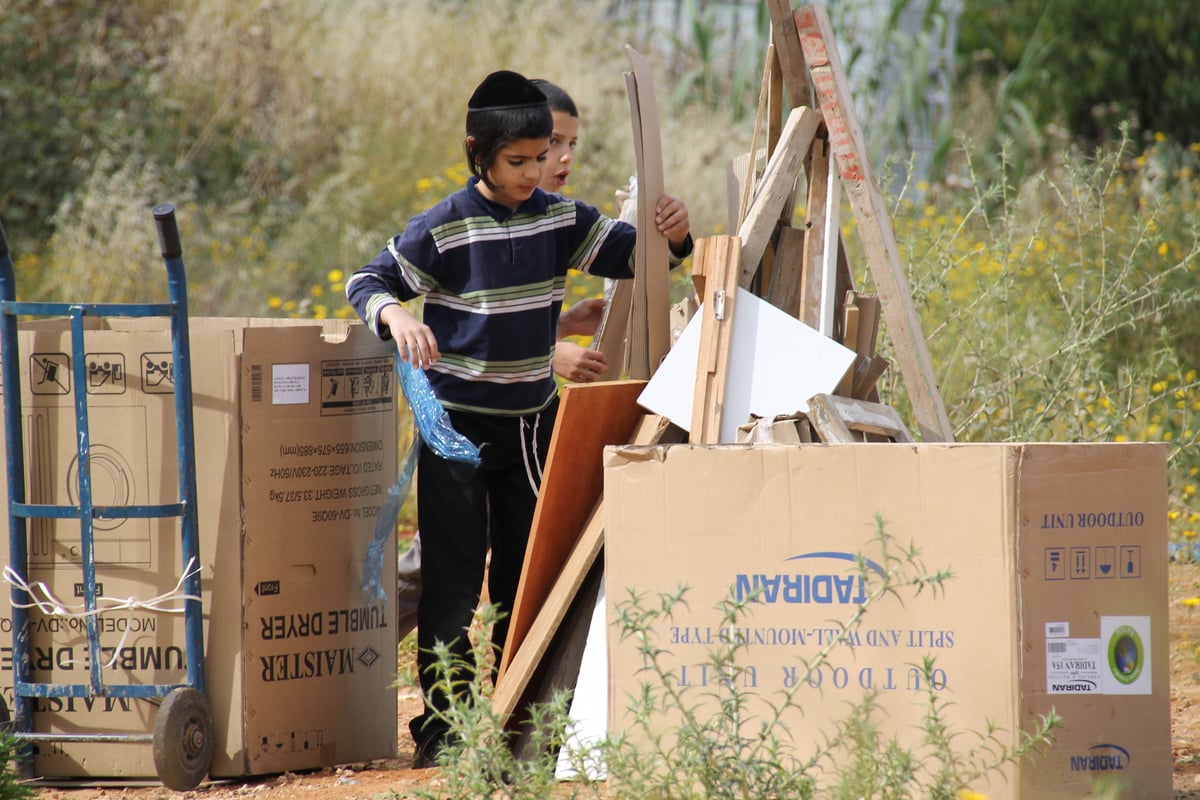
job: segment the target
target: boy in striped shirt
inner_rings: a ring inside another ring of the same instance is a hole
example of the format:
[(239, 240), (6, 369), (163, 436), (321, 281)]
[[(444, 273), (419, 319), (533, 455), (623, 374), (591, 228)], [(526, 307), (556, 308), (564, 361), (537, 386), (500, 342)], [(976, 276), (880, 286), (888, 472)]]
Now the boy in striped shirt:
[[(544, 93), (520, 74), (503, 70), (487, 76), (468, 102), (465, 149), (472, 178), (466, 186), (410, 220), (407, 228), (346, 282), (346, 295), (360, 317), (382, 338), (394, 338), (402, 359), (428, 371), (429, 379), (455, 430), (480, 447), (479, 468), (441, 458), (424, 445), (418, 457), (418, 522), (422, 543), (422, 593), (418, 609), (418, 674), (427, 700), (424, 713), (409, 723), (417, 749), (414, 766), (432, 766), (443, 746), (448, 727), (438, 713), (450, 703), (443, 683), (435, 673), (434, 643), (441, 641), (466, 665), (469, 657), (468, 631), (487, 571), (489, 599), (503, 615), (491, 635), (498, 656), (506, 635), (557, 407), (557, 388), (551, 368), (556, 339), (571, 332), (573, 320), (560, 316), (568, 268), (614, 279), (631, 279), (636, 230), (582, 202), (544, 193), (540, 188), (553, 124)], [(686, 205), (665, 194), (656, 205), (656, 227), (670, 241), (673, 265), (689, 254), (691, 243)], [(423, 319), (416, 318), (400, 303), (423, 295)], [(455, 674), (453, 680), (469, 680), (471, 675)]]

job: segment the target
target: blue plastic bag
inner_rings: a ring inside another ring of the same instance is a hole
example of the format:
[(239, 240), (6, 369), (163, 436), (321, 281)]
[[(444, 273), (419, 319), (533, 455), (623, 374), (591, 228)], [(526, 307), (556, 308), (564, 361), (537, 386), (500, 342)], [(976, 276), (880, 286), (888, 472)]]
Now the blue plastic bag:
[(453, 429), (447, 413), (434, 393), (424, 370), (414, 368), (396, 354), (395, 365), (401, 389), (414, 415), (415, 429), (413, 441), (395, 484), (390, 488), (380, 508), (372, 540), (365, 556), (362, 586), (363, 597), (369, 602), (384, 601), (387, 594), (381, 582), (381, 577), (387, 542), (395, 528), (399, 513), (409, 493), (422, 440), (440, 457), (477, 466), (480, 462), (479, 450), (474, 444)]

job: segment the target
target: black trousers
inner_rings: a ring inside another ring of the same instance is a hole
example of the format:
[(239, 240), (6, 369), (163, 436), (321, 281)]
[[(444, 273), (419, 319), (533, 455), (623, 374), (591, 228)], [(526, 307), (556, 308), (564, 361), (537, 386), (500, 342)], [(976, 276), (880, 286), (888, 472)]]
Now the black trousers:
[[(418, 670), (426, 702), (424, 713), (410, 722), (410, 730), (419, 748), (444, 736), (447, 727), (434, 712), (447, 709), (450, 699), (440, 682), (432, 647), (440, 640), (467, 666), (470, 661), (468, 631), (480, 599), (486, 567), (489, 602), (497, 605), (503, 618), (493, 627), (492, 640), (498, 658), (506, 638), (531, 526), (540, 478), (552, 435), (558, 404), (557, 398), (538, 414), (516, 417), (447, 411), (454, 429), (480, 447), (481, 464), (477, 467), (441, 458), (423, 443), (418, 459), (418, 521), (422, 545), (421, 564), (422, 593), (418, 604)], [(454, 680), (472, 680), (473, 672), (467, 669), (454, 675)], [(491, 549), (490, 567), (486, 558)]]

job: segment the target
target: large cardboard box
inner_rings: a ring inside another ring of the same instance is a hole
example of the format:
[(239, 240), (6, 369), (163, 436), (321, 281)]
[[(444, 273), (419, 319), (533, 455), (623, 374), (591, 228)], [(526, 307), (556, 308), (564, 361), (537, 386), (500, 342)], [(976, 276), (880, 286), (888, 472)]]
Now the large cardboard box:
[[(397, 731), (395, 692), (396, 640), (394, 593), (381, 603), (365, 597), (360, 583), (381, 504), (396, 475), (396, 412), (392, 350), (359, 324), (255, 319), (194, 318), (190, 322), (200, 549), (207, 695), (215, 722), (212, 777), (273, 773), (395, 755)], [(87, 391), (95, 504), (152, 504), (178, 501), (171, 340), (162, 318), (89, 320), (86, 387), (73, 386), (70, 337), (59, 320), (34, 321), (19, 333), (29, 502), (77, 503), (76, 392)], [(133, 600), (98, 617), (105, 683), (186, 683), (184, 616), (161, 609), (182, 609), (177, 583), (183, 571), (178, 518), (96, 521), (97, 589), (107, 607)], [(28, 528), (30, 574), (16, 579), (43, 582), (68, 614), (33, 608), (30, 653), (35, 680), (57, 684), (87, 684), (90, 661), (83, 619), (79, 521), (32, 520)], [(60, 733), (152, 733), (156, 702), (94, 698), (38, 700), (34, 729)], [(36, 774), (57, 777), (154, 777), (153, 749), (146, 743), (38, 743)], [(10, 592), (5, 586), (0, 598), (0, 681), (12, 708)], [(0, 499), (4, 528), (0, 558), (8, 564), (7, 490)], [(381, 564), (383, 587), (395, 585), (395, 558)]]
[[(673, 676), (700, 709), (720, 675), (704, 666), (724, 635), (715, 604), (729, 595), (763, 589), (738, 634), (748, 643), (739, 662), (755, 669), (748, 678), (757, 697), (778, 701), (777, 692), (803, 677), (801, 659), (812, 659), (847, 620), (865, 592), (849, 559), (858, 552), (882, 566), (874, 539), (878, 514), (898, 549), (915, 545), (927, 570), (950, 569), (954, 576), (941, 591), (870, 606), (863, 622), (795, 698), (800, 711), (785, 716), (799, 754), (808, 754), (868, 689), (878, 692), (880, 731), (915, 749), (920, 741), (925, 685), (917, 668), (927, 654), (935, 657), (934, 689), (964, 749), (993, 722), (1010, 746), (1041, 715), (1056, 709), (1066, 724), (1044, 757), (1025, 760), (971, 787), (995, 800), (1083, 798), (1099, 776), (1119, 779), (1131, 799), (1169, 797), (1171, 776), (1166, 569), (1166, 448), (1155, 444), (868, 444), (850, 445), (607, 448), (605, 472), (605, 560), (609, 613), (635, 589), (651, 597), (688, 585), (687, 606), (651, 630)], [(629, 730), (628, 699), (646, 678), (636, 642), (609, 628), (609, 731)]]

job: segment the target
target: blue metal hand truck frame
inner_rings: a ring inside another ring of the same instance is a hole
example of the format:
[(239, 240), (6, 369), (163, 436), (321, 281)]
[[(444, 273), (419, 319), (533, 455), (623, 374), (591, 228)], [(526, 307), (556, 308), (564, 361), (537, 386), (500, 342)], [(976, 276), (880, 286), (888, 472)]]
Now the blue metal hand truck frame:
[[(10, 569), (28, 583), (27, 519), (78, 519), (80, 524), (86, 636), (90, 653), (88, 684), (59, 684), (34, 681), (31, 660), (30, 594), (24, 586), (12, 585), (13, 707), (9, 728), (21, 743), (18, 764), (22, 775), (33, 776), (33, 742), (151, 742), (155, 768), (164, 785), (179, 791), (195, 788), (207, 775), (213, 752), (213, 724), (205, 692), (205, 681), (193, 413), (186, 283), (174, 206), (164, 203), (152, 209), (168, 279), (169, 302), (157, 304), (17, 302), (14, 271), (4, 232), (0, 225), (0, 368), (3, 381), (4, 429), (7, 442), (6, 455)], [(174, 396), (179, 502), (154, 505), (97, 506), (93, 503), (84, 336), (84, 317), (169, 317), (174, 365)], [(95, 520), (180, 517), (186, 648), (186, 684), (113, 684), (105, 683), (99, 638), (94, 529)], [(67, 317), (70, 323), (78, 468), (77, 505), (51, 505), (27, 503), (18, 317)], [(33, 714), (38, 698), (96, 698), (162, 699), (152, 733), (41, 733), (34, 731)], [(0, 697), (0, 719), (9, 715)]]

